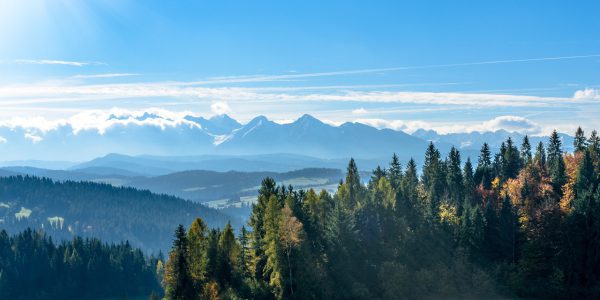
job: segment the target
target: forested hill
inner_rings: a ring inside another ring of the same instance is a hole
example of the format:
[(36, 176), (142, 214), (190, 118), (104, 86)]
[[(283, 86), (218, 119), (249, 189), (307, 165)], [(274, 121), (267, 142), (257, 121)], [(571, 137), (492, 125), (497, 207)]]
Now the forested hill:
[(522, 141), (505, 140), (496, 154), (484, 143), (477, 161), (462, 160), (460, 152), (453, 148), (444, 158), (432, 143), (427, 149), (420, 177), (414, 160), (403, 167), (395, 155), (388, 167), (374, 170), (367, 186), (363, 184), (354, 160), (350, 161), (345, 179), (333, 195), (325, 191), (290, 190), (269, 178), (263, 181), (249, 223), (250, 231), (243, 230), (237, 238), (229, 225), (222, 231), (209, 229), (200, 218), (192, 222), (187, 231), (183, 226), (176, 229), (176, 239), (165, 268), (165, 291), (168, 299), (195, 299), (200, 293), (206, 299), (313, 299), (600, 299), (600, 139), (594, 130), (588, 139), (579, 129), (573, 144), (574, 152), (565, 154), (560, 137), (554, 131), (547, 144), (532, 145), (525, 136)]
[[(188, 223), (200, 215), (211, 226), (223, 228), (229, 220), (228, 216), (214, 209), (175, 197), (155, 194), (147, 191), (88, 182), (76, 182), (72, 181), (58, 182), (43, 178), (24, 176), (0, 177), (0, 229), (5, 229), (10, 233), (15, 233), (28, 227), (41, 228), (55, 239), (69, 239), (74, 235), (99, 238), (107, 242), (129, 241), (133, 245), (147, 251), (155, 253), (169, 248), (172, 237), (172, 231), (179, 223)], [(230, 220), (236, 225), (235, 220)]]
[(160, 294), (161, 290), (156, 273), (162, 270), (162, 261), (157, 258), (146, 257), (142, 251), (133, 247), (128, 243), (106, 244), (96, 239), (83, 239), (79, 237), (57, 243), (40, 231), (27, 230), (10, 237), (5, 230), (0, 230), (0, 299), (23, 300), (64, 299), (132, 299), (137, 296), (143, 299), (153, 294)]

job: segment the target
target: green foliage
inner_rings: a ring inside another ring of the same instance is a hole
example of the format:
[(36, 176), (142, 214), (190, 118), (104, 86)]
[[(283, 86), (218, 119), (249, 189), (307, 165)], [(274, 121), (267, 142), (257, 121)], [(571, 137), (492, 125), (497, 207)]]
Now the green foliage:
[(482, 146), (479, 157), (474, 178), (476, 185), (482, 185), (484, 189), (491, 189), (491, 183), (493, 179), (493, 172), (491, 158), (491, 154), (488, 143), (484, 143)]
[(132, 297), (146, 297), (161, 290), (155, 272), (155, 267), (160, 261), (155, 258), (144, 256), (141, 250), (133, 248), (129, 243), (105, 244), (96, 239), (83, 239), (79, 237), (56, 244), (44, 232), (27, 230), (10, 237), (5, 230), (0, 230), (0, 299), (90, 299)]
[(558, 195), (562, 195), (562, 188), (565, 183), (567, 179), (565, 169), (565, 164), (563, 158), (562, 143), (555, 129), (552, 134), (549, 141), (548, 148), (548, 169), (551, 179), (554, 190)]
[(578, 127), (574, 138), (573, 145), (576, 152), (584, 151), (585, 150), (587, 146), (587, 142), (588, 142), (585, 136), (584, 131), (580, 128), (582, 127)]
[[(414, 160), (409, 160), (404, 171), (397, 157), (393, 157), (389, 169), (376, 168), (367, 186), (362, 183), (354, 160), (350, 160), (345, 182), (341, 182), (333, 196), (325, 191), (297, 191), (290, 187), (279, 186), (271, 179), (264, 179), (249, 222), (251, 234), (244, 227), (236, 240), (231, 227), (209, 231), (205, 253), (191, 255), (207, 258), (206, 280), (196, 279), (204, 298), (305, 299), (421, 299), (554, 298), (596, 299), (600, 296), (600, 200), (597, 152), (591, 142), (575, 156), (564, 156), (556, 132), (550, 139), (547, 163), (543, 144), (538, 145), (535, 157), (531, 158), (531, 147), (526, 137), (520, 150), (508, 138), (492, 161), (488, 144), (483, 145), (475, 172), (469, 158), (462, 165), (459, 151), (452, 147), (444, 161), (433, 143), (427, 148), (420, 181)], [(563, 187), (572, 187), (573, 193), (565, 193), (565, 197), (574, 197), (570, 206), (560, 205)], [(569, 175), (565, 170), (565, 159), (570, 159)], [(69, 259), (77, 264), (77, 254), (70, 253)], [(190, 228), (202, 228), (201, 223), (195, 222)]]
[[(45, 178), (14, 176), (15, 177), (0, 177), (0, 202), (8, 204), (10, 209), (0, 208), (0, 218), (6, 221), (0, 225), (8, 232), (14, 234), (28, 227), (35, 228), (42, 226), (47, 234), (56, 240), (70, 239), (77, 236), (98, 238), (106, 242), (129, 241), (146, 252), (155, 253), (169, 249), (173, 230), (180, 222), (191, 223), (198, 215), (211, 227), (221, 227), (226, 225), (228, 217), (220, 212), (202, 205), (171, 196), (154, 194), (150, 192), (126, 187), (115, 187), (110, 185), (90, 182), (55, 181)], [(31, 215), (27, 218), (16, 219), (15, 214), (22, 207), (32, 210)], [(63, 220), (62, 225), (58, 224), (52, 225), (48, 219), (59, 216)]]
[(531, 145), (529, 141), (529, 139), (527, 135), (525, 135), (522, 142), (520, 151), (521, 159), (524, 165), (531, 163), (532, 159), (532, 154), (531, 149), (532, 151)]
[(190, 256), (188, 250), (188, 242), (185, 230), (183, 226), (180, 224), (175, 232), (175, 238), (173, 242), (173, 249), (169, 255), (169, 259), (167, 262), (164, 282), (165, 286), (166, 295), (167, 299), (182, 300), (192, 299), (196, 292), (194, 289), (194, 285), (190, 270), (190, 263), (189, 265)]

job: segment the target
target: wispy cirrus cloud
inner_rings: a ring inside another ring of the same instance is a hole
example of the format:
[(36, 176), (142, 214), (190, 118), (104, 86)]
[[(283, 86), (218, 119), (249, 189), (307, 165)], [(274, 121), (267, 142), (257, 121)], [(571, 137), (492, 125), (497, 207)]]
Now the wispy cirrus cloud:
[(106, 63), (90, 61), (71, 61), (65, 60), (43, 59), (14, 59), (16, 60), (8, 61), (9, 63), (20, 64), (46, 65), (59, 65), (68, 66), (81, 67), (91, 65), (106, 65)]
[(320, 91), (316, 90), (310, 93), (297, 93), (293, 87), (288, 91), (284, 88), (279, 88), (277, 92), (257, 90), (253, 88), (231, 87), (193, 87), (182, 83), (152, 83), (98, 84), (78, 85), (17, 85), (0, 87), (0, 106), (9, 106), (29, 104), (76, 102), (87, 101), (100, 101), (114, 99), (156, 98), (173, 98), (210, 101), (247, 102), (260, 103), (319, 102), (317, 101), (413, 104), (458, 105), (477, 107), (487, 107), (506, 106), (510, 107), (539, 106), (564, 103), (571, 100), (571, 98), (486, 93), (446, 92), (395, 91), (381, 90), (365, 91), (348, 89), (328, 91)]
[(540, 62), (570, 60), (593, 58), (600, 57), (600, 54), (588, 54), (584, 55), (558, 56), (517, 59), (485, 60), (487, 61), (453, 63), (441, 64), (403, 66), (395, 67), (358, 69), (323, 72), (299, 73), (295, 72), (290, 74), (272, 75), (250, 75), (213, 77), (203, 81), (190, 82), (189, 84), (199, 85), (206, 84), (233, 83), (268, 82), (310, 78), (368, 74), (371, 73), (393, 72), (409, 70), (449, 68), (490, 65)]
[(106, 78), (129, 77), (132, 76), (138, 76), (141, 74), (133, 73), (104, 73), (100, 74), (85, 74), (75, 75), (70, 78), (77, 79), (87, 79)]

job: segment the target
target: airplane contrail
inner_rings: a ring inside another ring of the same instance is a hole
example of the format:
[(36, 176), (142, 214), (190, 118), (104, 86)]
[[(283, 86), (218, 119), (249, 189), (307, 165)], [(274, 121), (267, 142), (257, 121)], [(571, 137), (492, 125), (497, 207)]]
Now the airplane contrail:
[(379, 68), (339, 71), (293, 74), (271, 75), (258, 75), (232, 76), (222, 77), (200, 81), (189, 82), (184, 85), (199, 85), (206, 84), (229, 83), (259, 82), (306, 78), (332, 76), (349, 75), (373, 73), (384, 72), (409, 70), (443, 68), (469, 66), (485, 65), (504, 64), (528, 62), (553, 61), (591, 58), (600, 57), (600, 54), (590, 54), (586, 55), (560, 56), (553, 57), (533, 58), (518, 59), (496, 60), (473, 62), (457, 63), (414, 66), (407, 66), (383, 68)]

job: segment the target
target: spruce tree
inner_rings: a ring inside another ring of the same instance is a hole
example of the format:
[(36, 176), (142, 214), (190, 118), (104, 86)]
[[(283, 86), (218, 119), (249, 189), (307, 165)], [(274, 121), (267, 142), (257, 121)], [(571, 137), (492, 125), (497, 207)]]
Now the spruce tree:
[(238, 239), (240, 244), (240, 248), (238, 260), (238, 268), (240, 271), (242, 276), (247, 277), (250, 275), (250, 268), (252, 255), (250, 245), (250, 233), (245, 226), (242, 226), (239, 235)]
[(416, 222), (417, 212), (420, 208), (419, 193), (418, 185), (419, 187), (419, 181), (417, 173), (417, 166), (415, 161), (411, 158), (408, 163), (402, 179), (402, 191), (401, 195), (397, 199), (397, 201), (402, 201), (402, 205), (397, 205), (398, 209), (397, 212), (401, 214), (406, 216), (411, 225)]
[(428, 194), (429, 208), (429, 212), (431, 216), (437, 215), (438, 206), (444, 190), (444, 184), (443, 184), (445, 177), (443, 163), (440, 159), (440, 153), (431, 141), (425, 153), (425, 158), (423, 166), (422, 182)]
[(545, 149), (543, 143), (540, 141), (537, 146), (536, 148), (536, 152), (534, 157), (534, 161), (543, 169), (547, 168), (546, 167), (546, 162), (547, 158)]
[(386, 169), (382, 168), (379, 166), (378, 166), (372, 171), (372, 175), (371, 178), (369, 182), (369, 187), (372, 187), (378, 183), (379, 179), (386, 177), (387, 173)]
[(473, 167), (469, 156), (467, 160), (464, 165), (463, 170), (463, 183), (465, 199), (469, 205), (474, 205), (473, 201), (474, 201), (475, 182), (474, 178)]
[(581, 127), (578, 127), (575, 134), (573, 142), (574, 150), (576, 152), (580, 152), (585, 150), (587, 146), (587, 140), (585, 136), (584, 132)]
[(391, 185), (395, 192), (399, 192), (400, 184), (402, 176), (402, 166), (397, 155), (394, 152), (388, 173), (388, 179)]
[(596, 153), (596, 155), (600, 155), (600, 138), (597, 134), (597, 130), (593, 130), (588, 141), (588, 145), (590, 149)]
[(217, 259), (218, 259), (219, 273), (217, 280), (223, 287), (233, 283), (237, 275), (237, 259), (240, 253), (240, 248), (234, 234), (230, 222), (225, 227), (219, 239)]
[(477, 166), (475, 174), (475, 182), (477, 185), (481, 184), (484, 189), (491, 189), (492, 173), (491, 152), (488, 144), (484, 143), (481, 148)]
[(521, 147), (520, 155), (524, 165), (528, 165), (532, 160), (531, 143), (530, 145), (529, 139), (527, 135), (525, 135), (522, 142)]
[(590, 153), (590, 151), (584, 151), (582, 159), (580, 163), (577, 171), (575, 184), (574, 188), (577, 195), (582, 195), (586, 192), (594, 192), (598, 183), (597, 175), (594, 171), (594, 167)]
[(552, 185), (554, 190), (557, 195), (562, 195), (562, 187), (566, 182), (567, 179), (566, 174), (564, 161), (563, 159), (562, 144), (556, 130), (554, 130), (549, 140), (548, 147), (548, 171), (551, 178)]
[(348, 189), (349, 199), (349, 204), (352, 208), (357, 202), (359, 200), (362, 193), (363, 189), (358, 169), (354, 159), (351, 158), (348, 165), (347, 169), (345, 185), (346, 185)]
[(502, 159), (502, 176), (505, 181), (512, 178), (516, 178), (520, 170), (521, 162), (520, 156), (518, 150), (514, 145), (512, 139), (509, 137), (506, 142), (506, 145)]
[(167, 282), (166, 295), (168, 299), (179, 300), (189, 300), (194, 299), (194, 290), (192, 278), (190, 274), (188, 259), (188, 243), (185, 228), (180, 224), (175, 231), (175, 239), (173, 242), (173, 248), (169, 256), (170, 272), (169, 273), (170, 278)]
[(449, 196), (452, 202), (457, 205), (462, 203), (464, 193), (463, 178), (461, 168), (461, 160), (459, 151), (453, 146), (450, 151), (446, 160), (446, 179), (449, 192)]

